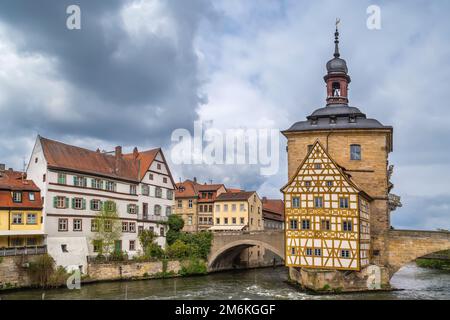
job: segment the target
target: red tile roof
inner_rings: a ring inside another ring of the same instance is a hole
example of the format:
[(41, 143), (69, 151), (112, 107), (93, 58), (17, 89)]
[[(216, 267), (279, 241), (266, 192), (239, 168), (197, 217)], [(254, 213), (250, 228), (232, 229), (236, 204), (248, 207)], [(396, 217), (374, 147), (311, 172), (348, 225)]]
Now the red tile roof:
[(269, 219), (273, 220), (284, 221), (284, 202), (283, 200), (262, 198), (263, 210), (263, 215), (265, 219)]
[[(19, 208), (42, 209), (42, 203), (40, 194), (40, 190), (35, 184), (32, 180), (26, 180), (26, 173), (19, 172), (8, 170), (6, 171), (0, 171), (0, 208)], [(13, 202), (13, 191), (18, 191), (22, 192), (22, 202), (18, 203)], [(35, 200), (31, 201), (29, 198), (29, 193), (33, 192)]]
[(136, 147), (134, 152), (130, 154), (119, 155), (103, 153), (98, 150), (94, 151), (41, 137), (39, 137), (49, 168), (61, 169), (84, 173), (88, 173), (117, 179), (138, 182), (141, 180), (155, 158), (158, 152), (162, 152), (160, 148), (139, 152)]
[(228, 192), (220, 194), (216, 199), (216, 201), (245, 201), (249, 199), (254, 193), (255, 195), (255, 191), (243, 191), (239, 192)]
[[(186, 181), (176, 184), (177, 188), (175, 192), (175, 198), (193, 198), (195, 197), (200, 198), (199, 202), (210, 202), (215, 200), (215, 195), (220, 188), (225, 188), (224, 184), (200, 184), (194, 181), (190, 180), (186, 180)], [(213, 192), (213, 199), (201, 199), (201, 192)]]

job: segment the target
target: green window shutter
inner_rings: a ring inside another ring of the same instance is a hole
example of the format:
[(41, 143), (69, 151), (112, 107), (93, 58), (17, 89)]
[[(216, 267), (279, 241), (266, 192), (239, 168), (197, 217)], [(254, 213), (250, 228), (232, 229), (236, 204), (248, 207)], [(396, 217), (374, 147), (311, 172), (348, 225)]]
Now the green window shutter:
[(72, 204), (72, 209), (76, 208), (75, 207), (75, 198), (72, 198), (72, 202), (71, 200)]
[(90, 201), (90, 209), (93, 210), (93, 205), (94, 201), (92, 198)]
[(91, 179), (91, 188), (94, 188), (94, 183), (95, 179)]
[(87, 178), (83, 178), (83, 186), (86, 187), (87, 187)]
[(65, 200), (65, 208), (69, 208), (69, 198), (66, 197)]
[(55, 197), (57, 196), (53, 197), (53, 207), (56, 208), (57, 206), (57, 197)]
[(84, 199), (82, 199), (82, 209), (85, 210), (86, 208), (86, 200)]
[(76, 176), (73, 176), (73, 185), (76, 185)]
[(136, 205), (136, 209), (135, 213), (138, 214), (139, 212), (139, 207), (140, 206)]
[(127, 213), (130, 213), (130, 206), (128, 203), (127, 208)]
[(101, 201), (99, 201), (99, 210), (102, 210), (103, 206), (103, 202)]

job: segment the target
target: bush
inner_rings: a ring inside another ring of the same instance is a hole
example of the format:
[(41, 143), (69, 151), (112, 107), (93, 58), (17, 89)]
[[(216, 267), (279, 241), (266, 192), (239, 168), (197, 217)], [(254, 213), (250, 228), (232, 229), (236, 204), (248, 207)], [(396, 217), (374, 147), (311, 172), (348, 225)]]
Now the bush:
[(48, 254), (40, 255), (34, 262), (29, 262), (29, 274), (32, 281), (41, 287), (46, 287), (49, 283), (50, 278), (54, 271), (55, 263), (54, 259)]
[(184, 220), (178, 215), (170, 215), (168, 219), (168, 223), (169, 229), (174, 231), (177, 232), (181, 231), (183, 229), (184, 225)]
[(154, 243), (153, 243), (149, 245), (145, 250), (144, 256), (147, 258), (160, 258), (164, 257), (164, 251), (158, 244)]
[(115, 261), (126, 261), (128, 260), (128, 256), (127, 252), (119, 250), (116, 250), (112, 252), (110, 256), (110, 260)]
[(172, 245), (168, 246), (167, 250), (167, 254), (170, 258), (179, 259), (183, 259), (187, 257), (192, 256), (193, 252), (194, 251), (192, 247), (184, 242), (178, 239)]
[(200, 275), (207, 274), (207, 268), (206, 263), (204, 260), (200, 259), (195, 259), (195, 258), (184, 262), (182, 266), (180, 271), (180, 275), (184, 276), (189, 275)]

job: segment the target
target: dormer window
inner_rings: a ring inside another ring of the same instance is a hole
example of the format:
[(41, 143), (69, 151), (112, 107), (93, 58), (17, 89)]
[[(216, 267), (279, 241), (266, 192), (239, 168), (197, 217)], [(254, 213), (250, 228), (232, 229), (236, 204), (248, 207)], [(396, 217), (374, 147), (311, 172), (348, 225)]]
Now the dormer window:
[(336, 117), (332, 116), (331, 118), (330, 116), (330, 124), (336, 124)]
[(349, 122), (352, 123), (356, 123), (356, 117), (354, 116), (350, 116), (349, 118)]
[(318, 122), (317, 118), (312, 118), (311, 121), (311, 125), (317, 125), (318, 123)]

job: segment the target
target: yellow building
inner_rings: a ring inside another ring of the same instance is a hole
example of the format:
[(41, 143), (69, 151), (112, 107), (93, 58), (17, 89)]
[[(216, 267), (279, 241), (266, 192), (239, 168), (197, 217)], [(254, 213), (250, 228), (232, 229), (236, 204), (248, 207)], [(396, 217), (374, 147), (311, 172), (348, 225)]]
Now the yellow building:
[(3, 164), (0, 170), (0, 250), (7, 248), (20, 247), (34, 247), (44, 245), (43, 219), (42, 214), (42, 202), (40, 190), (31, 180), (27, 180), (24, 173), (8, 170), (4, 170)]
[(264, 230), (264, 224), (262, 210), (262, 203), (257, 193), (253, 191), (247, 192), (242, 191), (238, 192), (228, 192), (220, 194), (216, 199), (214, 203), (214, 218), (213, 216), (214, 226), (209, 230), (216, 231), (250, 230), (248, 231), (260, 230)]

